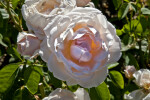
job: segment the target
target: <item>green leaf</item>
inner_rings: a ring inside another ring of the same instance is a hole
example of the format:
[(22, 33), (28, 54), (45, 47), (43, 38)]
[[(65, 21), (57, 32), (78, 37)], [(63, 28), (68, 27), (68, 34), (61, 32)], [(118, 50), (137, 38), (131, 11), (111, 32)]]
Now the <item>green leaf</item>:
[(17, 5), (20, 0), (12, 0), (12, 5), (14, 9), (15, 9)]
[(113, 95), (115, 99), (110, 99), (113, 100), (124, 100), (122, 98), (121, 89), (119, 88), (115, 85), (113, 84), (115, 83), (111, 82), (113, 81), (107, 78), (107, 84), (109, 87), (110, 94), (112, 94)]
[(12, 54), (14, 58), (17, 58), (21, 60), (22, 62), (22, 59), (20, 55), (16, 49), (17, 48), (11, 47), (9, 47), (7, 51), (9, 53), (7, 54)]
[(37, 66), (34, 66), (34, 70), (38, 72), (42, 77), (43, 75), (43, 73), (41, 67)]
[(129, 4), (128, 3), (124, 3), (121, 7), (118, 12), (118, 17), (119, 19), (123, 19), (127, 14), (129, 9)]
[(125, 61), (126, 65), (134, 65), (136, 69), (140, 69), (139, 65), (137, 61), (133, 55), (129, 53), (129, 55), (128, 53), (126, 57), (125, 55)]
[(142, 14), (146, 14), (150, 15), (150, 10), (147, 8), (141, 8), (141, 10)]
[(38, 89), (38, 85), (40, 81), (40, 76), (39, 71), (38, 73), (36, 69), (35, 71), (33, 66), (29, 66), (29, 68), (25, 71), (24, 75), (26, 83), (27, 89), (33, 94), (35, 94), (36, 93)]
[(119, 65), (119, 63), (112, 63), (114, 64), (109, 64), (108, 67), (108, 69), (111, 69)]
[(12, 86), (15, 79), (15, 74), (17, 73), (15, 73), (20, 64), (18, 63), (13, 63), (15, 64), (10, 64), (5, 66), (4, 68), (0, 70), (0, 93), (4, 93), (10, 86)]
[(116, 10), (119, 8), (122, 3), (122, 1), (120, 0), (113, 0), (113, 4), (114, 4)]
[(106, 84), (105, 83), (104, 81), (103, 83), (99, 85), (99, 86), (94, 88), (94, 87), (90, 89), (89, 93), (90, 95), (91, 100), (110, 100), (110, 93), (108, 88)]
[(120, 36), (123, 34), (123, 31), (118, 29), (116, 29), (117, 35)]
[(110, 74), (110, 77), (112, 80), (115, 86), (116, 85), (118, 87), (122, 89), (124, 88), (124, 81), (123, 77), (121, 73), (117, 71), (110, 71), (109, 76)]

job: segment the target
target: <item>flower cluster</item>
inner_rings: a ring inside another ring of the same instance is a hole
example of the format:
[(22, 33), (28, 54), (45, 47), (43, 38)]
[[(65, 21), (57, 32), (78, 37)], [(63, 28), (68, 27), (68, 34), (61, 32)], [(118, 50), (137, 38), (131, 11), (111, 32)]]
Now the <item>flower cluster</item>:
[[(61, 80), (66, 81), (68, 85), (73, 85), (78, 84), (84, 87), (89, 88), (97, 86), (104, 81), (107, 75), (108, 71), (107, 65), (118, 61), (121, 55), (120, 48), (121, 50), (121, 45), (119, 37), (116, 34), (116, 30), (115, 28), (98, 9), (94, 8), (91, 3), (88, 2), (91, 0), (26, 0), (24, 5), (22, 7), (22, 14), (28, 28), (29, 33), (23, 32), (18, 35), (18, 51), (23, 55), (27, 55), (33, 58), (37, 52), (46, 63), (47, 63), (49, 71), (51, 71), (55, 77)], [(87, 5), (90, 7), (83, 7)]]

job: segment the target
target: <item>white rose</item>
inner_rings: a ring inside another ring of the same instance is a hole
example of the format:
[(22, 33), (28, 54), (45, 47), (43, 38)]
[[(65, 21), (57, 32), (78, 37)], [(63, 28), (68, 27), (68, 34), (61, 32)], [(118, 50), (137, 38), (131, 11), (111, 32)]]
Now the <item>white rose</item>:
[(45, 27), (44, 31), (46, 35), (47, 43), (41, 45), (41, 49), (40, 53), (43, 60), (47, 62), (49, 70), (53, 72), (54, 76), (61, 80), (62, 80), (66, 81), (68, 85), (71, 85), (78, 84), (84, 87), (88, 88), (97, 86), (104, 81), (107, 75), (108, 70), (106, 66), (108, 64), (116, 62), (120, 58), (121, 54), (120, 49), (121, 49), (120, 40), (116, 34), (116, 30), (114, 26), (110, 23), (107, 20), (103, 14), (98, 10), (94, 8), (83, 8), (77, 7), (71, 12), (64, 16), (59, 16), (56, 18)]
[(23, 32), (19, 33), (19, 34), (17, 38), (17, 49), (19, 53), (23, 56), (31, 56), (29, 57), (33, 56), (38, 53), (38, 49), (39, 51), (41, 41), (33, 34), (24, 32)]
[(89, 94), (82, 88), (78, 88), (76, 92), (74, 93), (68, 90), (59, 88), (55, 90), (51, 93), (50, 94), (49, 96), (44, 98), (43, 100), (90, 100)]
[(45, 38), (44, 37), (44, 34), (43, 29), (51, 20), (57, 16), (57, 15), (62, 14), (62, 15), (70, 11), (75, 7), (76, 3), (76, 1), (74, 0), (25, 0), (25, 4), (22, 7), (22, 13), (23, 17), (26, 22), (26, 24), (30, 32), (34, 31), (35, 34), (41, 39)]
[(139, 86), (142, 87), (150, 92), (150, 70), (146, 69), (140, 69), (140, 70), (134, 73), (133, 76), (135, 78), (134, 82)]

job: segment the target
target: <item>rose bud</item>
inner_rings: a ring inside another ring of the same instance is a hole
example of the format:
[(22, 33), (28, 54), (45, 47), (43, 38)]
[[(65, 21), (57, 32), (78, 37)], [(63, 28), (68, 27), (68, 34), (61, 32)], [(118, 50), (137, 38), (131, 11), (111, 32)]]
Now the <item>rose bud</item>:
[(124, 71), (125, 73), (125, 77), (129, 79), (133, 78), (133, 75), (136, 70), (134, 66), (132, 66), (128, 65), (130, 66), (126, 66)]
[(29, 57), (34, 56), (34, 54), (38, 53), (39, 48), (40, 50), (40, 45), (41, 41), (33, 34), (24, 32), (23, 32), (19, 33), (19, 34), (17, 38), (17, 49), (19, 53), (23, 56), (31, 56)]

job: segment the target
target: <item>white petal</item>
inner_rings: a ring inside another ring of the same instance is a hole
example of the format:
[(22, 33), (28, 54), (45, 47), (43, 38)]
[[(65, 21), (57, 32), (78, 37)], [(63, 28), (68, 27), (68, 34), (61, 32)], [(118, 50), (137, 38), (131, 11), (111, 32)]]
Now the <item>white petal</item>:
[(114, 27), (111, 23), (108, 22), (108, 29), (112, 35), (113, 39), (113, 40), (110, 47), (109, 48), (110, 58), (108, 63), (113, 63), (119, 60), (122, 54), (121, 51), (121, 42), (119, 38), (116, 34), (116, 31)]
[(50, 48), (48, 48), (47, 42), (47, 38), (45, 38), (41, 44), (40, 47), (39, 53), (43, 61), (44, 60), (46, 62), (48, 62), (49, 57), (51, 56), (51, 52)]
[(83, 89), (85, 88), (79, 88), (76, 90), (77, 91), (73, 93), (77, 96), (78, 100), (90, 100), (89, 94), (87, 93), (88, 92)]
[(126, 93), (124, 96), (125, 100), (143, 100), (143, 98), (147, 95), (143, 93), (142, 90), (143, 89), (141, 89), (133, 91), (127, 95)]
[(150, 100), (150, 93), (145, 97), (144, 96), (143, 100)]
[(43, 99), (48, 100), (78, 100), (76, 95), (70, 91), (65, 89), (58, 88), (55, 90), (51, 92), (53, 93), (50, 93), (49, 97), (48, 95), (48, 99), (46, 98)]
[(55, 55), (54, 54), (50, 54), (52, 55), (49, 57), (48, 63), (48, 67), (49, 71), (53, 72), (53, 75), (57, 78), (61, 80), (63, 80), (67, 81), (68, 80), (72, 80), (72, 79), (65, 68), (64, 64), (62, 62), (58, 62), (58, 61)]
[(101, 70), (97, 71), (96, 71), (93, 73), (91, 73), (95, 75), (92, 77), (90, 77), (92, 78), (87, 81), (78, 81), (81, 86), (86, 88), (97, 87), (99, 84), (100, 86), (100, 82), (101, 84), (105, 79), (107, 76), (108, 71), (107, 67), (103, 67)]

